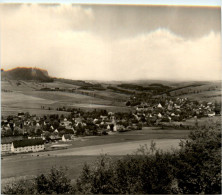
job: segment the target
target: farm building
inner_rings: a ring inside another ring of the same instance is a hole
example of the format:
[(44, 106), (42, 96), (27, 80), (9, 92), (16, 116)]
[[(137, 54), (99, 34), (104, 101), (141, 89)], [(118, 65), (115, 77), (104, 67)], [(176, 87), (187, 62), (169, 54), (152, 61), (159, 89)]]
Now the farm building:
[(44, 150), (44, 143), (43, 139), (27, 139), (23, 140), (13, 141), (11, 145), (11, 152), (14, 153), (31, 152), (36, 152)]

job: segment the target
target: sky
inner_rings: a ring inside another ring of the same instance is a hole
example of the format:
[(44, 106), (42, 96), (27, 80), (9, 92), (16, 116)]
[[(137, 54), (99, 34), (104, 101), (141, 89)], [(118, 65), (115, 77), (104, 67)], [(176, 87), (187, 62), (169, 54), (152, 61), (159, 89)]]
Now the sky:
[(125, 5), (59, 4), (0, 4), (1, 40), (1, 68), (8, 69), (19, 67), (36, 67), (48, 70), (49, 75), (62, 78), (94, 80), (130, 80), (149, 79), (172, 80), (221, 80), (221, 9), (217, 7), (177, 6)]

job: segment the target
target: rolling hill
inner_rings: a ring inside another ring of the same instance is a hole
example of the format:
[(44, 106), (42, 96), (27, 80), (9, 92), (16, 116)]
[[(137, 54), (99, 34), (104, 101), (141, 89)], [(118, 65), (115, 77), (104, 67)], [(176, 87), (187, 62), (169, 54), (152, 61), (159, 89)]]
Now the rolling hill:
[[(128, 106), (127, 108), (126, 103), (130, 98), (136, 94), (143, 94), (157, 98), (161, 98), (161, 96), (180, 97), (186, 97), (192, 100), (205, 101), (221, 102), (221, 81), (210, 81), (200, 82), (192, 81), (186, 82), (174, 81), (159, 81), (155, 80), (133, 81), (99, 81), (79, 80), (60, 78), (53, 78), (49, 76), (47, 71), (37, 68), (23, 68), (19, 67), (14, 69), (0, 72), (2, 76), (1, 85), (1, 91), (2, 101), (1, 99), (2, 114), (5, 115), (12, 114), (16, 112), (25, 111), (35, 114), (60, 113), (56, 109), (63, 106), (80, 108), (88, 110), (97, 109), (106, 109), (110, 111), (124, 111), (128, 112), (132, 110)], [(43, 106), (48, 109), (42, 109)]]

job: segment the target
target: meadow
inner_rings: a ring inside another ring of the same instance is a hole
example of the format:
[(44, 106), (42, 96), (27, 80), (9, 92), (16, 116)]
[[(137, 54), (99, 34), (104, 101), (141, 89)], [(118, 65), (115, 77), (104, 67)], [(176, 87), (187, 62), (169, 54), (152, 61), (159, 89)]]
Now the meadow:
[[(89, 163), (93, 163), (101, 154), (109, 154), (111, 158), (116, 159), (120, 158), (127, 154), (132, 154), (137, 151), (140, 146), (147, 144), (148, 148), (149, 148), (152, 139), (156, 143), (156, 147), (165, 150), (170, 150), (172, 146), (174, 148), (178, 148), (178, 144), (180, 141), (180, 139), (186, 139), (189, 132), (188, 130), (163, 130), (156, 128), (149, 128), (147, 127), (142, 130), (125, 132), (123, 133), (118, 133), (111, 135), (103, 136), (81, 137), (73, 141), (69, 142), (63, 142), (48, 144), (46, 146), (47, 150), (43, 152), (33, 153), (12, 155), (8, 156), (3, 156), (2, 163), (2, 170), (1, 174), (2, 178), (2, 185), (14, 179), (17, 179), (22, 176), (25, 177), (32, 177), (41, 173), (48, 171), (53, 166), (65, 166), (69, 168), (68, 174), (71, 179), (76, 179), (80, 173), (82, 167), (85, 162)], [(51, 146), (61, 144), (69, 145), (67, 149), (55, 150), (48, 150)]]
[[(125, 104), (129, 98), (130, 94), (119, 93), (109, 89), (103, 90), (79, 90), (78, 81), (76, 84), (65, 83), (61, 80), (57, 80), (53, 82), (48, 83), (44, 83), (33, 81), (2, 80), (1, 85), (2, 91), (1, 95), (2, 111), (2, 115), (5, 116), (19, 112), (29, 112), (32, 114), (42, 115), (47, 114), (64, 114), (66, 113), (57, 112), (56, 108), (65, 106), (68, 107), (73, 107), (80, 108), (84, 110), (101, 109), (105, 109), (109, 111), (116, 112), (129, 112), (134, 108), (129, 108), (125, 106)], [(167, 83), (174, 88), (171, 95), (178, 97), (187, 97), (194, 100), (217, 101), (217, 102), (221, 101), (221, 89), (220, 82), (215, 82), (195, 83), (173, 83)], [(72, 90), (78, 89), (78, 90), (71, 93), (63, 91), (42, 91), (41, 88), (48, 88), (52, 89), (57, 88), (67, 90)], [(102, 83), (103, 86), (116, 86), (120, 83), (107, 83), (106, 84)], [(41, 105), (45, 107), (45, 110), (41, 109)], [(143, 84), (144, 87), (149, 84)], [(195, 86), (198, 84), (198, 87)], [(48, 109), (50, 106), (50, 110)]]
[[(98, 92), (101, 97), (113, 97), (114, 99), (109, 100), (91, 96), (82, 94), (65, 92), (57, 91), (40, 91), (41, 88), (47, 87), (52, 88), (59, 87), (65, 89), (72, 89), (76, 87), (70, 84), (58, 82), (58, 81), (51, 83), (46, 83), (30, 82), (20, 81), (21, 85), (17, 86), (16, 81), (2, 81), (1, 106), (2, 116), (6, 116), (20, 112), (28, 112), (31, 114), (41, 115), (50, 114), (67, 114), (64, 112), (60, 112), (56, 111), (56, 108), (65, 106), (68, 107), (73, 107), (82, 108), (83, 110), (102, 109), (106, 109), (109, 111), (120, 111), (127, 112), (131, 109), (125, 107), (124, 103), (118, 102), (115, 101), (115, 98), (119, 98), (121, 97), (127, 99), (126, 95), (122, 94), (117, 94), (113, 92), (108, 92), (106, 93), (102, 92)], [(46, 109), (40, 109), (43, 105)], [(94, 91), (89, 93), (95, 93)]]

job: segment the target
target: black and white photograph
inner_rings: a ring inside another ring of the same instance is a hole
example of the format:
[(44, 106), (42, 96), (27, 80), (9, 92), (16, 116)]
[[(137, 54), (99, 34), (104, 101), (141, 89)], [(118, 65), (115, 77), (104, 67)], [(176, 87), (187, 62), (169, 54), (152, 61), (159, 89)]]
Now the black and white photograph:
[(166, 0), (128, 1), (77, 1), (67, 0), (63, 2), (58, 0), (34, 1), (10, 1), (3, 0), (0, 4), (0, 37), (1, 91), (1, 194), (221, 194), (221, 80), (222, 76), (221, 33), (221, 0)]

